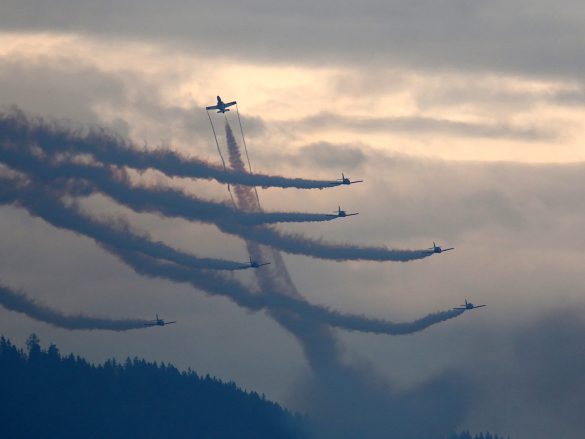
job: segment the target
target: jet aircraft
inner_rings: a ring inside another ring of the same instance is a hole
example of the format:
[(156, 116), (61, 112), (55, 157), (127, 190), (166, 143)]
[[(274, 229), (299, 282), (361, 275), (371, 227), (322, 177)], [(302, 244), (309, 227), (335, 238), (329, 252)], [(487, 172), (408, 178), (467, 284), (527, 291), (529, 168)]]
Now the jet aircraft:
[(176, 321), (167, 322), (164, 320), (159, 318), (157, 313), (156, 315), (156, 319), (150, 322), (146, 323), (145, 322), (145, 326), (163, 326), (171, 324), (176, 323)]
[(430, 253), (440, 253), (451, 250), (455, 249), (453, 248), (448, 248), (444, 249), (439, 246), (438, 247), (434, 241), (433, 243), (433, 247), (430, 248), (425, 250), (425, 252)]
[(338, 210), (337, 212), (333, 212), (335, 213), (337, 217), (347, 217), (357, 215), (360, 213), (352, 213), (348, 214), (345, 210), (341, 210), (340, 206), (338, 206)]
[(345, 177), (343, 171), (342, 173), (342, 177), (341, 179), (337, 179), (335, 183), (332, 184), (335, 185), (348, 185), (356, 183), (363, 182), (364, 180), (351, 181), (349, 177)]
[(221, 96), (217, 96), (217, 104), (215, 105), (206, 107), (206, 110), (218, 110), (217, 113), (224, 113), (228, 111), (231, 111), (226, 107), (228, 107), (232, 106), (236, 104), (236, 101), (228, 102), (229, 103), (224, 103), (220, 97)]
[(248, 264), (236, 268), (236, 270), (239, 270), (251, 268), (258, 268), (270, 264), (270, 262), (262, 263), (257, 262), (252, 260), (251, 255), (249, 258), (249, 263), (246, 263)]
[(474, 305), (466, 300), (465, 299), (465, 304), (458, 307), (452, 308), (455, 310), (470, 310), (478, 308), (488, 306), (486, 305)]

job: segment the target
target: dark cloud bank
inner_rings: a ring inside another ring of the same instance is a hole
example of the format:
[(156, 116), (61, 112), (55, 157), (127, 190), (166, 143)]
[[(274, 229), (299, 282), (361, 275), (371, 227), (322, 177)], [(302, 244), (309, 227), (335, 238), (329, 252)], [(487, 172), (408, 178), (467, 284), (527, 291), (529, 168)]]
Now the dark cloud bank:
[(585, 57), (581, 43), (584, 38), (582, 4), (575, 0), (565, 0), (559, 3), (541, 0), (533, 2), (471, 1), (396, 0), (383, 2), (372, 0), (364, 2), (297, 2), (288, 6), (263, 0), (247, 2), (206, 1), (193, 4), (173, 1), (162, 4), (154, 0), (138, 3), (109, 1), (97, 3), (86, 0), (73, 3), (58, 0), (40, 5), (34, 1), (9, 0), (4, 2), (0, 25), (5, 30), (70, 32), (102, 37), (170, 43), (206, 54), (269, 62), (305, 62), (321, 65), (328, 64), (412, 66), (433, 71), (449, 70), (506, 72), (531, 76), (554, 76), (581, 80)]

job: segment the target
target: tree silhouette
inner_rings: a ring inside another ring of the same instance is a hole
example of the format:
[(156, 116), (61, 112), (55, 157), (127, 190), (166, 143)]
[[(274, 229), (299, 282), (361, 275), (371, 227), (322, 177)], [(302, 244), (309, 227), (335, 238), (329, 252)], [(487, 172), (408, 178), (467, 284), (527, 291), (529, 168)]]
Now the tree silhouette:
[(170, 365), (151, 363), (139, 358), (127, 359), (123, 365), (111, 359), (97, 367), (74, 355), (62, 356), (55, 344), (43, 351), (38, 337), (33, 333), (26, 342), (27, 352), (20, 350), (4, 337), (0, 338), (0, 393), (4, 402), (0, 405), (0, 437), (13, 438), (87, 438), (214, 438), (304, 438), (308, 423), (305, 418), (290, 412), (254, 392), (246, 392), (238, 388), (233, 382), (225, 383), (208, 375), (201, 377), (192, 371), (182, 372)]
[[(0, 438), (68, 439), (129, 438), (152, 439), (156, 438), (247, 439), (318, 439), (311, 431), (311, 421), (306, 417), (292, 413), (255, 392), (242, 391), (234, 382), (223, 382), (209, 375), (201, 377), (194, 371), (181, 372), (172, 365), (151, 363), (139, 358), (127, 359), (122, 365), (112, 358), (100, 365), (93, 365), (75, 355), (62, 356), (54, 344), (43, 350), (38, 337), (33, 333), (26, 342), (27, 351), (20, 350), (4, 337), (0, 337)], [(445, 438), (423, 438), (428, 439), (505, 439), (501, 436), (481, 433), (474, 436), (465, 431)]]

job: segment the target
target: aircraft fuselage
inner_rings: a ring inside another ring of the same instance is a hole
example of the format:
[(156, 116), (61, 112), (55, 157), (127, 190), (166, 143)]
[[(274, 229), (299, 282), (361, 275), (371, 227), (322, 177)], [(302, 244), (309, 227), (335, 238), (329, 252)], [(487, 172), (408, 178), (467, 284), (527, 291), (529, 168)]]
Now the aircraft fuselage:
[(217, 105), (218, 109), (217, 113), (225, 113), (226, 111), (230, 111), (230, 110), (226, 108), (226, 104), (223, 102), (219, 96), (217, 96)]

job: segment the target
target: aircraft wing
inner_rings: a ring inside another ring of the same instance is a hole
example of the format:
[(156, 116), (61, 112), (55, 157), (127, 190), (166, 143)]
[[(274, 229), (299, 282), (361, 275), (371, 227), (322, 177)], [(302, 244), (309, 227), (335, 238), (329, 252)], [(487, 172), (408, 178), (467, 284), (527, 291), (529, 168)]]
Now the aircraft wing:
[(448, 248), (446, 249), (442, 249), (442, 252), (449, 251), (449, 250), (453, 250), (455, 248)]
[(267, 265), (272, 264), (269, 262), (267, 263), (258, 264), (256, 268)]
[(479, 306), (474, 306), (474, 308), (478, 308), (488, 306), (486, 305), (477, 305)]
[(170, 322), (165, 322), (165, 325), (174, 324), (172, 323), (177, 323), (177, 321), (172, 321)]
[(359, 213), (353, 213), (349, 214), (346, 214), (347, 217), (352, 216), (359, 215)]
[(213, 110), (218, 109), (220, 108), (216, 105), (212, 106), (210, 106), (206, 107), (206, 110)]
[(364, 182), (364, 180), (358, 180), (356, 181), (350, 181), (350, 185), (351, 184), (357, 183)]
[(226, 108), (234, 105), (238, 102), (234, 101), (231, 101), (233, 102), (226, 103), (224, 104)]

